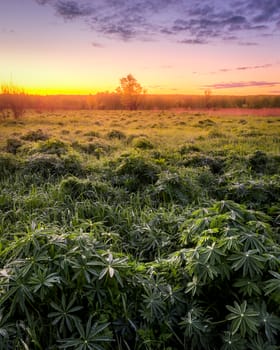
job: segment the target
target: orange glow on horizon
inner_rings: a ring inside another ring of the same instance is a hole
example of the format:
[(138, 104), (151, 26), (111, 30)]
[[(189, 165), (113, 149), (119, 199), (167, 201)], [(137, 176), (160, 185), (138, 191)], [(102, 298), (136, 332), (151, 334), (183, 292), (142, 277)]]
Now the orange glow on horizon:
[[(107, 88), (92, 88), (92, 89), (84, 87), (36, 87), (20, 86), (24, 91), (26, 93), (30, 95), (46, 96), (49, 95), (94, 95), (100, 93), (112, 93), (116, 92), (116, 87)], [(229, 89), (216, 89), (218, 90), (211, 89), (211, 96), (252, 96), (257, 95), (279, 95), (280, 92), (269, 93), (257, 87), (252, 87), (250, 88), (236, 89), (236, 91)], [(165, 89), (163, 92), (160, 88), (159, 90), (155, 89), (146, 89), (146, 95), (192, 95), (196, 96), (200, 95), (204, 95), (206, 89), (189, 89), (186, 91), (180, 89), (176, 90), (172, 89)]]

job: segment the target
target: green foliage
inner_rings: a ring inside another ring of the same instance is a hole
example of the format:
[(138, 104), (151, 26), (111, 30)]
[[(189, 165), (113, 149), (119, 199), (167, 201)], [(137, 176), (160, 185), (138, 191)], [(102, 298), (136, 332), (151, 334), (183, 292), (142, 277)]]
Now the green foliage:
[(179, 148), (179, 152), (182, 156), (193, 152), (200, 152), (201, 150), (198, 146), (194, 145), (190, 145), (186, 144), (184, 145)]
[(118, 130), (113, 130), (111, 131), (107, 134), (107, 137), (110, 139), (117, 139), (122, 140), (126, 139), (126, 136), (122, 131)]
[(113, 188), (108, 185), (104, 182), (92, 181), (88, 179), (81, 179), (71, 176), (73, 177), (68, 177), (63, 179), (60, 184), (60, 194), (64, 197), (69, 197), (73, 200), (84, 200), (86, 199), (97, 200), (103, 197), (107, 197), (107, 198), (111, 197), (114, 192)]
[[(157, 150), (150, 152), (140, 148), (134, 153), (123, 153), (128, 141), (84, 139), (85, 130), (82, 126), (77, 141), (70, 143), (52, 139), (32, 145), (31, 151), (26, 154), (23, 147), (15, 150), (17, 156), (6, 153), (0, 154), (0, 350), (86, 349), (169, 350), (173, 349), (216, 350), (278, 349), (280, 330), (280, 254), (279, 225), (280, 221), (279, 162), (276, 152), (261, 148), (261, 152), (255, 152), (256, 146), (261, 147), (262, 143), (250, 136), (250, 142), (240, 137), (244, 122), (235, 124), (239, 135), (228, 140), (216, 134), (215, 138), (196, 137), (194, 142), (187, 137), (188, 116), (183, 112), (178, 121), (176, 113), (168, 119), (169, 127), (179, 124), (185, 134), (181, 141), (182, 147), (161, 144), (156, 137)], [(201, 127), (214, 128), (215, 124), (204, 119)], [(246, 132), (261, 132), (249, 128), (253, 121), (248, 119)], [(224, 135), (233, 128), (231, 124), (222, 130)], [(279, 138), (273, 136), (276, 150)], [(12, 124), (13, 128), (21, 128), (21, 124)], [(196, 128), (202, 136), (206, 130)], [(219, 118), (219, 128), (224, 122)], [(107, 134), (102, 124), (102, 134)], [(29, 141), (36, 141), (31, 134)]]
[(267, 155), (264, 152), (260, 151), (256, 151), (253, 155), (249, 157), (249, 163), (252, 168), (253, 171), (260, 172), (264, 172), (262, 171), (266, 168), (268, 161)]
[(244, 337), (246, 333), (252, 334), (252, 332), (254, 333), (258, 333), (257, 326), (259, 325), (257, 317), (259, 314), (251, 308), (247, 306), (247, 302), (246, 300), (240, 305), (236, 302), (234, 302), (234, 307), (227, 305), (227, 309), (231, 312), (227, 317), (227, 321), (228, 320), (232, 321), (231, 328), (231, 332), (233, 335), (238, 332), (240, 332), (241, 336)]
[(16, 154), (18, 150), (23, 144), (19, 139), (15, 138), (11, 138), (7, 140), (6, 151), (9, 153), (11, 153), (15, 155)]
[(23, 140), (30, 141), (36, 141), (34, 142), (41, 141), (45, 141), (49, 139), (49, 137), (42, 129), (38, 129), (36, 130), (32, 130), (27, 133), (21, 137)]
[(213, 174), (220, 174), (223, 172), (224, 168), (224, 159), (220, 157), (210, 157), (202, 154), (192, 153), (191, 154), (184, 156), (183, 161), (182, 159), (182, 164), (187, 167), (209, 167), (209, 168)]
[(249, 207), (256, 209), (260, 209), (264, 210), (264, 208), (272, 204), (277, 202), (280, 195), (280, 190), (279, 177), (275, 176), (269, 180), (263, 179), (249, 180), (249, 181), (238, 183), (232, 183), (227, 189), (226, 197), (237, 202), (246, 204)]
[(198, 195), (198, 189), (195, 184), (190, 177), (186, 174), (173, 173), (166, 171), (160, 174), (159, 178), (155, 184), (152, 191), (151, 195), (155, 201), (160, 203), (163, 202), (172, 202), (176, 203), (185, 204), (191, 203), (197, 199)]
[(151, 141), (144, 137), (138, 137), (133, 139), (132, 144), (134, 147), (139, 149), (146, 150), (153, 149), (154, 147), (154, 146)]
[(116, 183), (126, 187), (129, 191), (135, 191), (140, 189), (147, 185), (152, 184), (156, 182), (158, 178), (158, 174), (160, 171), (159, 167), (154, 164), (150, 161), (146, 160), (144, 157), (131, 155), (120, 159), (120, 163), (116, 169), (116, 173), (117, 177), (116, 179)]
[(97, 141), (94, 141), (86, 143), (78, 143), (76, 142), (72, 144), (73, 148), (86, 153), (87, 154), (93, 155), (97, 157), (98, 159), (102, 156), (106, 155), (106, 154), (110, 153), (111, 148), (112, 147), (103, 140), (99, 139), (95, 140)]
[(15, 171), (19, 169), (21, 164), (19, 160), (13, 156), (9, 154), (4, 153), (0, 153), (0, 179), (15, 173)]
[(70, 348), (78, 350), (104, 350), (109, 348), (105, 344), (112, 341), (111, 332), (105, 332), (109, 325), (109, 323), (99, 324), (96, 322), (92, 325), (92, 317), (90, 317), (84, 329), (82, 325), (78, 320), (75, 325), (78, 333), (77, 337), (73, 337), (61, 340), (62, 345), (59, 346), (60, 349), (66, 349)]
[(73, 155), (68, 155), (61, 157), (56, 156), (58, 155), (46, 154), (35, 154), (26, 161), (23, 166), (23, 172), (26, 174), (32, 174), (36, 173), (36, 174), (41, 176), (46, 179), (53, 177), (58, 177), (64, 175), (72, 174), (75, 175), (82, 174), (84, 171), (80, 162), (78, 158)]
[(69, 145), (62, 141), (54, 139), (48, 139), (47, 141), (43, 141), (40, 143), (39, 143), (37, 148), (36, 149), (37, 152), (45, 154), (53, 154), (59, 156), (61, 156), (67, 154), (69, 150)]

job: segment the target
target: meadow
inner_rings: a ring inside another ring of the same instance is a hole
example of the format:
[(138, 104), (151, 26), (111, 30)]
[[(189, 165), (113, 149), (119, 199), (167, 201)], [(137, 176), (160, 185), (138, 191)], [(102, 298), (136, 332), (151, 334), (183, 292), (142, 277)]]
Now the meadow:
[(0, 350), (57, 349), (95, 350), (117, 349), (134, 350), (179, 349), (208, 350), (280, 349), (280, 110), (175, 110), (127, 111), (88, 110), (76, 111), (28, 111), (19, 119), (7, 118), (0, 121)]

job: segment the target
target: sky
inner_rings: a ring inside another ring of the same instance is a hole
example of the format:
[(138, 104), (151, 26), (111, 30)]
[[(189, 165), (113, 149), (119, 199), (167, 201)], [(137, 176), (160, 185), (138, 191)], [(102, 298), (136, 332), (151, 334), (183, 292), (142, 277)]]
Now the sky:
[(207, 89), (215, 95), (280, 94), (280, 0), (76, 0), (0, 0), (0, 85), (13, 83), (29, 93), (46, 94), (93, 94), (100, 91), (114, 92), (122, 77), (131, 73), (150, 94), (204, 94)]

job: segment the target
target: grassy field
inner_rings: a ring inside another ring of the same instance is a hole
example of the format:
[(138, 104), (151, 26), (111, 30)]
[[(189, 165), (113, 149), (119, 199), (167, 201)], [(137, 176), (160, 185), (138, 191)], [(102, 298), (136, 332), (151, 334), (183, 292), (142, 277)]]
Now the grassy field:
[(261, 111), (239, 110), (215, 111), (84, 111), (27, 112), (20, 120), (6, 119), (0, 122), (0, 349), (135, 349), (232, 349), (279, 349), (280, 309), (280, 111), (270, 110)]

